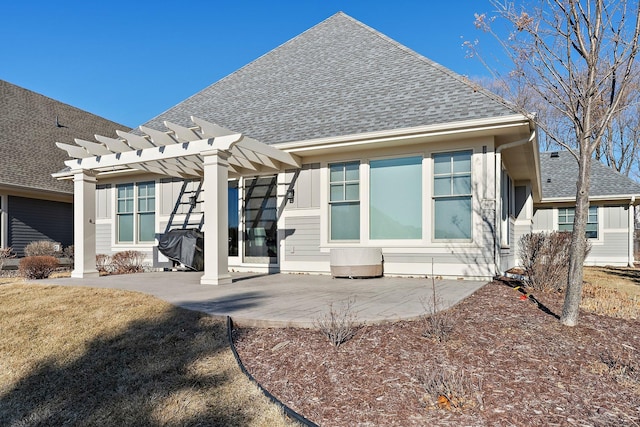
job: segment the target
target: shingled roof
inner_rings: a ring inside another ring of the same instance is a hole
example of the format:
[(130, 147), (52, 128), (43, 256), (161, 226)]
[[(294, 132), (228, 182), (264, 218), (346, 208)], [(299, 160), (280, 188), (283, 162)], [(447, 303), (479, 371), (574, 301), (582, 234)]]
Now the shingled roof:
[[(543, 199), (566, 198), (576, 198), (576, 182), (578, 174), (578, 165), (575, 158), (569, 151), (559, 151), (557, 152), (545, 152), (540, 154), (540, 165)], [(593, 159), (591, 169), (590, 197), (630, 195), (640, 195), (640, 184), (599, 162)]]
[(68, 159), (67, 153), (55, 146), (55, 141), (73, 143), (74, 138), (93, 140), (93, 134), (115, 136), (115, 129), (128, 130), (127, 127), (7, 82), (0, 80), (0, 153), (0, 187), (4, 186), (66, 193), (73, 194), (73, 184), (68, 181), (58, 181), (50, 175), (64, 168), (64, 161)]
[(168, 110), (144, 125), (164, 131), (163, 120), (190, 127), (189, 119), (192, 115), (223, 126), (269, 144), (436, 124), (511, 115), (517, 112), (463, 77), (428, 59), (343, 13), (339, 12), (322, 22)]

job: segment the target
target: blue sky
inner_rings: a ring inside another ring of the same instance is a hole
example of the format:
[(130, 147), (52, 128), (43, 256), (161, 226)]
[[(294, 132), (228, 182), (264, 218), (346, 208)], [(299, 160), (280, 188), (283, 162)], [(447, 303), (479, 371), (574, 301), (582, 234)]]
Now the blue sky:
[(0, 6), (0, 79), (7, 81), (131, 127), (141, 124), (339, 11), (343, 12), (437, 62), (461, 74), (477, 77), (489, 74), (477, 59), (467, 58), (462, 42), (479, 38), (490, 47), (490, 40), (473, 26), (474, 12), (491, 12), (491, 5), (485, 0), (431, 1), (330, 0), (264, 1), (164, 1), (111, 0), (57, 1), (4, 0)]

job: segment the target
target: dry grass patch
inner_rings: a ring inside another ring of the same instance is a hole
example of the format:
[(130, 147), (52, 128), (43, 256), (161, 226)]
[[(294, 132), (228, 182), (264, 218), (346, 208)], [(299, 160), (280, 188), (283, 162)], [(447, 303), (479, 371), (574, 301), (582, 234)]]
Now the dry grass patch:
[(224, 322), (199, 313), (177, 308), (152, 297), (128, 291), (34, 285), (14, 283), (0, 285), (0, 425), (178, 425), (273, 426), (292, 425), (275, 405), (270, 404), (254, 385), (247, 380), (237, 366), (226, 340), (226, 328)]
[(632, 268), (594, 267), (585, 267), (584, 272), (584, 281), (583, 296), (581, 304), (582, 309), (598, 314), (627, 319), (640, 319), (640, 270)]

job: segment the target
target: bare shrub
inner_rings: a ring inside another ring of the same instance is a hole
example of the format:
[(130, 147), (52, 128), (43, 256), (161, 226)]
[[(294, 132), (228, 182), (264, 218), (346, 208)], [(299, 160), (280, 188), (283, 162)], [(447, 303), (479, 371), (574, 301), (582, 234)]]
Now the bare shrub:
[(101, 273), (107, 273), (110, 271), (111, 265), (111, 258), (109, 255), (105, 254), (97, 254), (96, 257), (96, 269)]
[(123, 251), (115, 253), (111, 258), (111, 264), (112, 272), (116, 274), (127, 274), (143, 272), (144, 270), (143, 262), (145, 258), (145, 254), (139, 251), (130, 250), (128, 251)]
[(357, 319), (357, 314), (353, 312), (353, 306), (355, 302), (355, 298), (350, 298), (335, 308), (333, 302), (329, 306), (329, 312), (319, 318), (314, 320), (314, 325), (319, 331), (325, 335), (334, 346), (338, 347), (353, 337), (360, 325)]
[[(522, 236), (518, 244), (518, 253), (522, 261), (526, 286), (538, 291), (563, 291), (567, 282), (571, 240), (571, 232), (553, 232), (551, 233), (533, 233)], [(591, 249), (587, 241), (585, 253), (585, 258)]]
[(62, 252), (63, 256), (67, 258), (69, 260), (70, 266), (72, 269), (74, 266), (74, 258), (75, 254), (74, 249), (74, 245), (70, 245), (70, 246), (64, 248)]
[(58, 259), (52, 256), (31, 256), (20, 259), (19, 268), (20, 275), (28, 279), (41, 279), (49, 277), (50, 274), (58, 268), (59, 264)]
[(600, 362), (605, 365), (609, 373), (615, 377), (619, 381), (624, 383), (628, 382), (636, 385), (640, 385), (640, 363), (637, 352), (633, 347), (623, 345), (623, 349), (618, 350), (614, 352), (608, 351), (605, 352), (600, 355)]
[(0, 248), (0, 270), (2, 270), (6, 259), (14, 258), (15, 256), (12, 252), (12, 248), (10, 247), (8, 248)]
[(30, 243), (24, 248), (24, 252), (27, 257), (38, 256), (47, 256), (58, 257), (61, 252), (60, 250), (61, 246), (59, 243), (43, 240), (41, 241), (35, 241)]
[(435, 279), (432, 275), (432, 294), (428, 299), (421, 301), (426, 312), (421, 318), (424, 326), (422, 335), (440, 342), (444, 342), (448, 340), (451, 333), (454, 329), (456, 321), (451, 310), (446, 310), (438, 311), (438, 307), (442, 305), (442, 298), (437, 296), (435, 286)]
[(482, 384), (482, 378), (477, 375), (474, 382), (474, 376), (462, 369), (457, 370), (440, 366), (432, 370), (422, 373), (418, 378), (425, 392), (423, 399), (427, 405), (446, 410), (463, 410), (476, 408), (483, 409)]

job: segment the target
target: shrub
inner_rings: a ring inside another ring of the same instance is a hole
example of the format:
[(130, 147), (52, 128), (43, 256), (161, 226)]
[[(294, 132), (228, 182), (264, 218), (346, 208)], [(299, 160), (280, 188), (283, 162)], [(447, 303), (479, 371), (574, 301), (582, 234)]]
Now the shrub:
[(6, 259), (14, 258), (16, 256), (12, 254), (12, 248), (10, 247), (8, 248), (0, 248), (0, 270), (2, 270)]
[(126, 251), (118, 252), (111, 257), (111, 267), (114, 274), (125, 274), (138, 273), (144, 271), (143, 262), (145, 258), (144, 253), (137, 251), (130, 250)]
[(50, 274), (58, 268), (59, 264), (58, 259), (52, 256), (29, 256), (20, 260), (19, 265), (19, 269), (20, 275), (28, 279), (41, 279), (49, 277)]
[(474, 408), (478, 407), (483, 410), (482, 383), (481, 377), (478, 376), (475, 382), (473, 377), (462, 369), (458, 370), (448, 369), (444, 367), (439, 367), (433, 370), (423, 373), (418, 379), (425, 390), (424, 401), (428, 406), (433, 406), (440, 409), (453, 410), (460, 410)]
[(42, 240), (44, 241), (35, 241), (30, 243), (24, 248), (24, 252), (27, 257), (38, 256), (49, 256), (56, 257), (60, 255), (60, 251), (61, 245), (58, 243)]
[[(553, 232), (551, 233), (533, 233), (522, 236), (518, 245), (519, 255), (522, 261), (526, 285), (537, 291), (562, 291), (566, 285), (570, 255), (571, 233), (567, 232)], [(585, 256), (590, 252), (590, 246), (587, 241)]]
[(103, 254), (97, 254), (96, 257), (96, 269), (101, 273), (108, 273), (110, 268), (111, 261), (111, 257), (109, 255)]
[(74, 254), (75, 256), (74, 249), (74, 245), (71, 245), (63, 249), (63, 256), (67, 258), (69, 260), (70, 266), (72, 269), (74, 266)]
[(319, 331), (325, 335), (334, 346), (338, 347), (353, 337), (359, 327), (357, 316), (353, 311), (354, 298), (350, 298), (337, 308), (335, 308), (332, 302), (329, 306), (329, 312), (318, 319), (314, 320), (314, 324)]
[(435, 283), (435, 279), (432, 274), (432, 294), (428, 299), (421, 301), (426, 312), (421, 318), (424, 326), (422, 336), (431, 338), (439, 342), (443, 342), (448, 340), (449, 336), (453, 330), (456, 322), (451, 310), (438, 311), (438, 305), (442, 306), (442, 298), (438, 297), (436, 293)]

